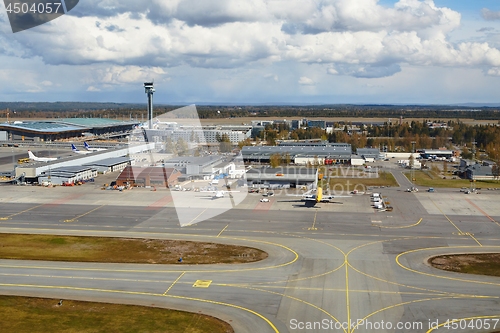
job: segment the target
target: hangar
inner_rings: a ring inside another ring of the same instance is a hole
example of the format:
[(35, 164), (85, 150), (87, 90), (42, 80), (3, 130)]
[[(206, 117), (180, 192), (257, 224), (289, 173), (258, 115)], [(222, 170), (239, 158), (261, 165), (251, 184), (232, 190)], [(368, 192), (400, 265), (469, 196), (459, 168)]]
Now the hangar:
[(242, 154), (244, 162), (251, 163), (251, 162), (264, 163), (270, 163), (270, 157), (275, 154), (280, 154), (282, 157), (289, 156), (292, 161), (297, 164), (305, 164), (309, 161), (316, 159), (322, 164), (342, 163), (345, 164), (349, 163), (352, 152), (352, 147), (348, 144), (340, 144), (342, 145), (319, 146), (246, 146), (242, 148)]
[(247, 183), (249, 187), (257, 187), (274, 189), (285, 188), (295, 188), (303, 186), (312, 187), (318, 178), (318, 168), (294, 167), (281, 167), (277, 168), (263, 167), (261, 168), (251, 168), (246, 172)]

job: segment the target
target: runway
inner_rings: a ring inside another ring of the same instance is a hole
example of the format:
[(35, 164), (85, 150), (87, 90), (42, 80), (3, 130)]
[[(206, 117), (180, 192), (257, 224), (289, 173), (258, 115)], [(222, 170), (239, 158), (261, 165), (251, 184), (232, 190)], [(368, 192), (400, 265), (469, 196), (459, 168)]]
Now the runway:
[[(237, 332), (427, 332), (451, 319), (470, 318), (480, 321), (500, 319), (500, 278), (459, 274), (436, 270), (426, 263), (428, 258), (436, 254), (470, 252), (498, 252), (500, 248), (500, 214), (488, 202), (498, 202), (499, 194), (495, 193), (467, 196), (452, 190), (441, 190), (436, 193), (404, 193), (405, 183), (402, 188), (377, 189), (389, 200), (394, 208), (393, 212), (376, 212), (371, 208), (368, 194), (342, 199), (342, 204), (321, 204), (319, 208), (304, 208), (278, 193), (264, 210), (258, 195), (250, 195), (238, 206), (216, 217), (181, 228), (167, 191), (134, 190), (126, 193), (103, 191), (91, 186), (78, 188), (21, 188), (0, 194), (0, 232), (181, 239), (218, 242), (257, 247), (269, 252), (269, 258), (257, 263), (234, 265), (191, 265), (188, 260), (176, 265), (101, 264), (0, 260), (0, 293), (157, 306), (210, 314), (229, 322)], [(467, 327), (459, 332), (492, 332), (496, 331)], [(212, 214), (208, 206), (202, 214)]]

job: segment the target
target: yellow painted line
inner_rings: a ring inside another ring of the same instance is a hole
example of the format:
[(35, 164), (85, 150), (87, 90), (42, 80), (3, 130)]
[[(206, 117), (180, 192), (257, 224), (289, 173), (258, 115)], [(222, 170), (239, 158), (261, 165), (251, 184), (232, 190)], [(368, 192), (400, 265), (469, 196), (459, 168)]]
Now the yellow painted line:
[(470, 236), (473, 240), (481, 246), (483, 245), (475, 238), (469, 233), (465, 233), (453, 223), (451, 219), (445, 214), (444, 213), (435, 202), (431, 199), (431, 200), (436, 207), (444, 216), (458, 231), (460, 236), (461, 235)]
[[(452, 295), (462, 295), (464, 294), (446, 292), (430, 289), (418, 287), (407, 285), (392, 281), (387, 280), (368, 274), (357, 269), (349, 263), (348, 264), (352, 269), (361, 274), (370, 278), (383, 282), (401, 287), (402, 287), (434, 293)], [(400, 238), (384, 240), (375, 241), (368, 243), (362, 244), (356, 247), (349, 251), (348, 255), (355, 251), (360, 249), (360, 248), (368, 246), (377, 244), (388, 241), (388, 242), (398, 240), (421, 239), (434, 238), (432, 237), (407, 237), (403, 238)]]
[[(406, 254), (418, 252), (423, 251), (439, 249), (441, 250), (474, 248), (479, 248), (476, 246), (457, 246), (453, 247), (447, 247), (425, 248), (407, 251), (400, 254), (396, 256), (396, 263), (402, 268), (411, 272), (416, 273), (427, 276), (455, 281), (470, 283), (473, 283), (489, 285), (500, 286), (500, 283), (495, 283), (483, 281), (471, 280), (438, 275), (419, 271), (415, 270), (404, 265), (400, 263), (400, 258)], [(494, 248), (500, 248), (500, 246), (487, 246)], [(461, 273), (456, 273), (459, 274)]]
[(229, 224), (227, 224), (219, 233), (217, 236), (217, 238), (222, 235), (223, 232), (228, 228)]
[(36, 206), (35, 206), (31, 208), (24, 210), (14, 214), (9, 215), (5, 217), (1, 217), (0, 220), (7, 220), (13, 217), (24, 213), (40, 207), (45, 205), (46, 204), (41, 204)]
[(194, 223), (194, 221), (195, 221), (209, 208), (204, 209), (201, 213), (200, 213), (192, 220), (185, 226), (188, 226)]
[(62, 289), (69, 290), (86, 291), (121, 294), (141, 295), (159, 297), (167, 297), (177, 299), (187, 300), (230, 307), (248, 312), (260, 318), (268, 324), (275, 333), (279, 333), (279, 331), (271, 321), (262, 315), (255, 311), (234, 304), (226, 303), (203, 299), (189, 297), (159, 294), (144, 292), (125, 291), (119, 290), (113, 290), (90, 288), (77, 287), (61, 286), (46, 286), (40, 285), (18, 284), (10, 284), (0, 283), (0, 286), (9, 287), (14, 287), (48, 289), (55, 289), (53, 290)]
[(470, 236), (473, 240), (477, 242), (481, 247), (483, 246), (474, 236), (472, 233), (466, 233), (466, 235)]
[[(347, 323), (350, 323), (351, 323), (350, 309), (349, 296), (349, 278), (348, 269), (349, 265), (348, 260), (348, 253), (345, 257), (345, 262), (346, 286), (346, 298), (347, 318)], [(348, 327), (348, 333), (352, 332), (351, 331), (351, 325), (349, 324)]]
[(431, 298), (404, 302), (397, 304), (391, 305), (373, 312), (362, 319), (357, 321), (357, 323), (354, 327), (352, 331), (353, 332), (358, 328), (359, 324), (363, 322), (367, 319), (378, 313), (379, 313), (398, 307), (414, 303), (433, 301), (439, 300), (450, 299), (457, 299), (461, 297), (437, 297), (435, 298)]
[(385, 226), (381, 225), (379, 226), (380, 228), (393, 229), (401, 229), (414, 227), (418, 225), (422, 222), (423, 218), (419, 218), (421, 219), (417, 222), (411, 225), (403, 226)]
[[(276, 243), (257, 240), (251, 240), (243, 238), (238, 238), (222, 237), (233, 240), (240, 240), (271, 245), (280, 247), (290, 252), (294, 255), (294, 258), (290, 261), (272, 266), (267, 266), (250, 268), (212, 270), (208, 269), (204, 270), (191, 270), (187, 271), (185, 268), (181, 270), (177, 269), (165, 270), (145, 270), (139, 269), (135, 270), (129, 269), (116, 269), (94, 268), (76, 268), (66, 267), (44, 266), (41, 265), (37, 266), (15, 265), (0, 264), (0, 267), (11, 268), (43, 269), (59, 270), (64, 271), (91, 271), (114, 272), (138, 272), (159, 273), (184, 272), (182, 271), (197, 273), (205, 273), (209, 272), (214, 273), (242, 272), (251, 271), (257, 271), (284, 267), (292, 264), (298, 260), (299, 256), (297, 252), (286, 246)], [(209, 238), (211, 236), (205, 236)], [(211, 266), (217, 266), (216, 264)]]
[[(437, 327), (430, 328), (426, 333), (430, 333), (448, 324), (449, 325), (455, 322), (466, 321), (470, 321), (474, 320), (485, 319), (500, 318), (500, 315), (494, 315), (490, 316), (478, 316), (465, 318), (457, 319), (450, 320), (441, 324), (437, 325)], [(494, 330), (500, 328), (498, 327), (492, 327), (490, 328)], [(500, 325), (496, 325), (496, 326), (500, 326)], [(498, 324), (498, 323), (499, 322), (495, 323)]]
[[(289, 298), (290, 299), (301, 303), (311, 307), (325, 314), (329, 317), (331, 318), (338, 323), (340, 323), (340, 321), (334, 316), (322, 308), (316, 305), (301, 299), (285, 294), (268, 290), (257, 288), (245, 286), (238, 286), (238, 288), (248, 289), (249, 290), (253, 290), (276, 295), (283, 297)], [(347, 331), (343, 328), (342, 328), (345, 333), (347, 333)]]
[(316, 209), (315, 213), (312, 227), (308, 228), (308, 230), (316, 231), (318, 229), (315, 226), (317, 217), (318, 209)]
[(198, 288), (207, 288), (211, 285), (212, 281), (213, 280), (197, 280), (193, 285), (193, 287)]
[(185, 273), (186, 272), (182, 272), (179, 277), (175, 280), (163, 294), (164, 295), (168, 294), (168, 293), (172, 288), (182, 277)]
[(106, 206), (107, 205), (102, 205), (85, 213), (75, 217), (71, 219), (64, 220), (63, 222), (67, 223), (71, 223), (76, 221), (80, 218), (89, 214), (101, 208)]
[(500, 223), (499, 223), (495, 220), (488, 214), (482, 209), (477, 205), (469, 199), (467, 197), (466, 201), (474, 207), (480, 212), (484, 215), (491, 221), (495, 223), (499, 226), (500, 226)]

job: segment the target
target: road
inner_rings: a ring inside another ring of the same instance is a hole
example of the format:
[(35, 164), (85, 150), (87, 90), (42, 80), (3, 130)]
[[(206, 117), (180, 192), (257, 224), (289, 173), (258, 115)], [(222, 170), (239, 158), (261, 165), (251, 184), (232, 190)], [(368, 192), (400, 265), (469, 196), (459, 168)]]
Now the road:
[[(181, 229), (168, 191), (135, 190), (125, 193), (100, 190), (90, 185), (78, 188), (36, 188), (22, 187), (0, 192), (0, 232), (159, 238), (208, 241), (257, 247), (269, 252), (269, 258), (257, 263), (234, 265), (191, 265), (185, 256), (182, 264), (168, 265), (102, 264), (0, 260), (0, 293), (145, 305), (179, 309), (213, 315), (229, 322), (239, 332), (428, 332), (432, 323), (458, 318), (475, 318), (482, 320), (500, 318), (500, 278), (466, 275), (441, 271), (428, 266), (427, 260), (431, 256), (446, 253), (477, 252), (499, 252), (500, 212), (489, 202), (498, 202), (499, 194), (493, 192), (476, 196), (467, 196), (455, 190), (443, 190), (436, 193), (405, 193), (406, 183), (400, 188), (379, 189), (395, 209), (391, 212), (376, 212), (369, 206), (369, 195), (360, 195), (342, 200), (342, 204), (321, 204), (319, 208), (305, 208), (290, 202), (284, 194), (278, 194), (264, 210), (258, 195), (250, 195), (237, 207), (210, 219)], [(470, 328), (460, 332), (495, 331)], [(210, 216), (209, 207), (201, 212)], [(394, 170), (398, 183), (402, 181)]]

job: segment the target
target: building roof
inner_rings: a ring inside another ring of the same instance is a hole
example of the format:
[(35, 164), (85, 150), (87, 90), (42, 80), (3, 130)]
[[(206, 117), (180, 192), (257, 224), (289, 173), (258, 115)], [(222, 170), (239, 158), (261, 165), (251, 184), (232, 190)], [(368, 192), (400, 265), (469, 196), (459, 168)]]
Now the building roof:
[(491, 166), (485, 166), (478, 163), (477, 164), (471, 165), (466, 168), (466, 172), (471, 174), (473, 176), (491, 176), (493, 175), (492, 172), (493, 171)]
[(68, 124), (74, 126), (78, 126), (92, 128), (96, 128), (109, 127), (127, 125), (132, 125), (137, 124), (137, 122), (127, 121), (121, 121), (105, 118), (66, 118), (57, 120), (58, 123), (63, 124)]
[(243, 157), (252, 157), (258, 158), (259, 156), (266, 157), (277, 153), (284, 154), (289, 154), (292, 158), (298, 155), (306, 157), (311, 156), (329, 156), (331, 155), (340, 156), (344, 155), (348, 157), (353, 153), (350, 145), (348, 146), (341, 145), (343, 146), (330, 146), (326, 147), (306, 146), (247, 146), (243, 147), (242, 152)]
[(162, 180), (166, 181), (170, 178), (172, 174), (180, 172), (174, 168), (152, 167), (144, 167), (146, 168), (141, 167), (127, 166), (121, 173), (116, 180), (127, 181), (135, 181), (140, 178), (145, 178), (149, 176), (150, 180)]
[(87, 129), (86, 127), (76, 126), (55, 122), (48, 122), (34, 121), (32, 122), (17, 122), (14, 124), (1, 124), (1, 127), (11, 129), (15, 129), (36, 132), (44, 133), (48, 132), (53, 133), (59, 133), (69, 131), (81, 131)]
[(247, 179), (252, 180), (252, 179), (267, 180), (288, 180), (292, 179), (297, 180), (306, 180), (315, 181), (318, 170), (317, 168), (293, 167), (283, 167), (275, 168), (264, 167), (260, 168), (253, 168), (248, 170), (246, 174)]
[(109, 158), (102, 160), (97, 161), (90, 163), (84, 164), (84, 166), (97, 166), (112, 167), (112, 166), (124, 163), (131, 161), (131, 159), (127, 157), (118, 157), (114, 158)]

